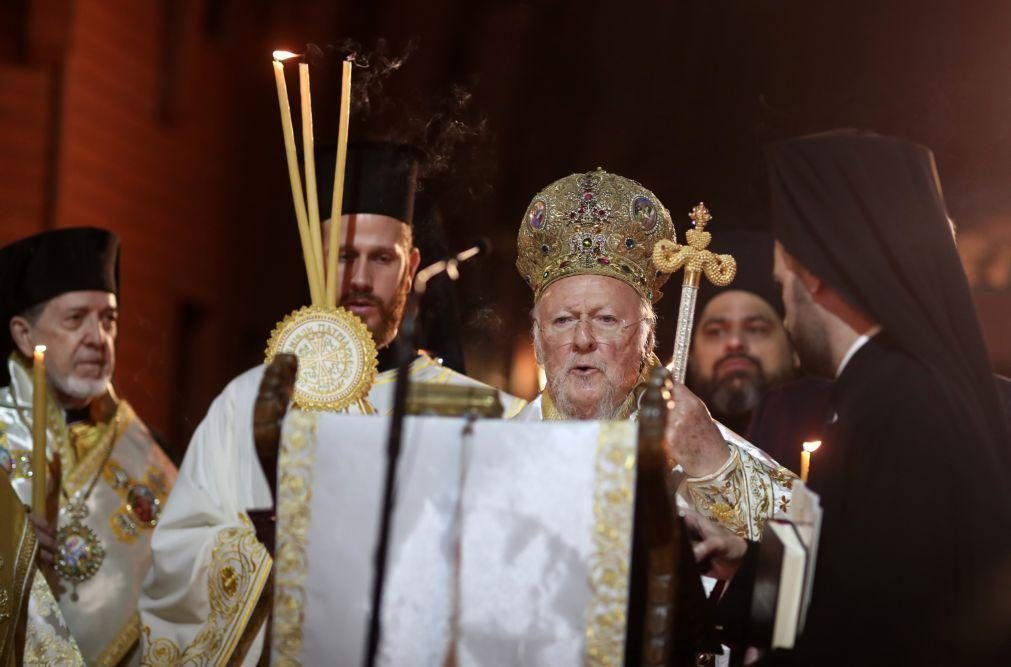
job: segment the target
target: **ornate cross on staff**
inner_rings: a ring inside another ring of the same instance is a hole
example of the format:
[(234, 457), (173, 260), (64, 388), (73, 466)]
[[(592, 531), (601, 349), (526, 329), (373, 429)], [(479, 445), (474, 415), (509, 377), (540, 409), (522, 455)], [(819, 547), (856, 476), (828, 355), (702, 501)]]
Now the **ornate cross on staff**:
[(680, 245), (670, 240), (662, 240), (654, 246), (653, 262), (659, 270), (672, 273), (684, 267), (684, 278), (678, 316), (673, 359), (671, 370), (673, 379), (683, 383), (685, 378), (688, 352), (690, 346), (698, 288), (703, 273), (715, 286), (724, 287), (730, 284), (736, 275), (736, 261), (728, 254), (717, 255), (707, 248), (711, 240), (711, 233), (704, 230), (705, 226), (713, 218), (701, 201), (689, 214), (696, 228), (686, 230), (687, 245)]

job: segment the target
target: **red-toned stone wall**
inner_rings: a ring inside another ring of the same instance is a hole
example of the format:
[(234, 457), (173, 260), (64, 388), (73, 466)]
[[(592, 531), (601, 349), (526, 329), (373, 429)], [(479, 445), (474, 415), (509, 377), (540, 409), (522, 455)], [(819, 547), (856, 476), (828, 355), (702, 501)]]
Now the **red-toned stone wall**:
[[(233, 114), (225, 58), (214, 38), (204, 33), (199, 3), (179, 3), (77, 0), (67, 16), (62, 58), (44, 53), (55, 65), (9, 64), (0, 71), (0, 243), (50, 227), (97, 226), (114, 230), (122, 240), (120, 340), (116, 384), (145, 420), (181, 450), (183, 441), (232, 370), (227, 322), (234, 309), (233, 256), (229, 249), (233, 220), (229, 217), (230, 183), (226, 161), (231, 152)], [(56, 195), (47, 205), (47, 187)]]

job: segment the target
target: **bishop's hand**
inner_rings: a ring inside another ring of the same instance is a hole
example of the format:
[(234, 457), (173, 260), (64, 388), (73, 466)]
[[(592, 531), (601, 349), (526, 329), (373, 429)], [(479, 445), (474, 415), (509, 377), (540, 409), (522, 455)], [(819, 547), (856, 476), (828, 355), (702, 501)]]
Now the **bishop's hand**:
[(710, 415), (703, 401), (682, 384), (675, 381), (672, 388), (672, 407), (668, 412), (664, 438), (664, 445), (670, 465), (680, 464), (689, 477), (701, 477), (715, 473), (726, 463), (730, 455), (730, 449)]

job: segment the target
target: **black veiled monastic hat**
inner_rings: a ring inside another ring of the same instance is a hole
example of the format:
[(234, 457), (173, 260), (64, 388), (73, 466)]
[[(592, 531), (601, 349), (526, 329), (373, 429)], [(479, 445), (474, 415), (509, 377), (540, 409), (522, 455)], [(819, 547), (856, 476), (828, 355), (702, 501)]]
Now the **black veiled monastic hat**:
[[(419, 150), (409, 145), (383, 141), (355, 141), (348, 144), (342, 214), (359, 213), (368, 213), (385, 215), (409, 224), (413, 223), (415, 199), (417, 189), (421, 154)], [(321, 221), (331, 217), (336, 150), (332, 146), (316, 149), (315, 156)]]
[[(9, 326), (10, 319), (37, 305), (68, 292), (92, 290), (118, 294), (119, 272), (119, 238), (111, 232), (96, 228), (65, 228), (42, 233), (22, 239), (0, 249), (0, 314), (2, 318), (1, 352), (4, 362), (13, 349)], [(0, 377), (0, 384), (5, 385), (8, 381), (5, 362)]]

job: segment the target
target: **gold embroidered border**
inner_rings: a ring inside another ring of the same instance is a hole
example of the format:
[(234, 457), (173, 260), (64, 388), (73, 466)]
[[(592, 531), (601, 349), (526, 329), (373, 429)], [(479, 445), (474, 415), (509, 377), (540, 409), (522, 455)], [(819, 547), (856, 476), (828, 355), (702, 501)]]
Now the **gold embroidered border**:
[(24, 653), (24, 665), (76, 667), (85, 665), (81, 652), (64, 619), (58, 603), (43, 576), (36, 571), (32, 579), (31, 597), (29, 607), (29, 614)]
[(208, 619), (190, 644), (183, 649), (170, 639), (163, 637), (152, 640), (150, 627), (145, 626), (141, 629), (148, 642), (148, 648), (142, 659), (142, 664), (156, 667), (186, 665), (201, 667), (209, 665), (227, 665), (257, 604), (271, 570), (271, 560), (262, 544), (258, 541), (248, 518), (242, 514), (243, 525), (224, 528), (217, 533), (207, 578), (208, 596), (210, 608)]
[(294, 410), (289, 413), (283, 436), (278, 466), (277, 520), (272, 649), (277, 658), (276, 664), (285, 667), (300, 665), (299, 657), (303, 646), (304, 607), (306, 596), (303, 587), (308, 569), (307, 541), (312, 495), (313, 464), (315, 459), (317, 414)]
[(635, 440), (634, 422), (602, 422), (598, 436), (595, 469), (593, 512), (594, 517), (593, 538), (593, 553), (590, 560), (590, 578), (591, 598), (588, 610), (586, 630), (586, 665), (593, 667), (609, 667), (623, 664), (630, 565), (636, 458), (634, 447), (630, 446)]
[(64, 471), (64, 488), (70, 497), (99, 474), (108, 453), (113, 449), (128, 427), (136, 419), (136, 415), (125, 399), (118, 402), (116, 416), (107, 424), (108, 432), (102, 435), (102, 440), (68, 473)]
[[(109, 521), (113, 534), (122, 542), (129, 544), (135, 543), (139, 535), (144, 531), (151, 532), (157, 524), (161, 510), (165, 503), (170, 489), (164, 471), (154, 466), (147, 466), (142, 479), (134, 479), (116, 460), (109, 458), (102, 469), (102, 475), (107, 484), (119, 495), (122, 501), (121, 505), (109, 515)], [(154, 495), (152, 511), (153, 517), (149, 522), (145, 522), (135, 515), (130, 504), (130, 490), (138, 486), (146, 487)]]
[(113, 640), (109, 643), (96, 660), (95, 665), (102, 667), (115, 667), (134, 646), (138, 642), (140, 635), (140, 614), (135, 612), (122, 627)]
[[(20, 519), (20, 533), (7, 556), (13, 556), (13, 563), (4, 562), (3, 554), (0, 554), (0, 569), (5, 570), (9, 567), (10, 574), (0, 573), (0, 584), (4, 584), (0, 591), (0, 655), (5, 660), (11, 657), (11, 652), (18, 648), (15, 639), (15, 634), (25, 607), (23, 602), (30, 593), (31, 583), (35, 573), (34, 564), (38, 546), (35, 531), (13, 489), (4, 489), (6, 496), (3, 503), (5, 512), (9, 513), (5, 520), (16, 523)], [(15, 516), (14, 512), (19, 512), (22, 516)]]
[(792, 473), (774, 462), (755, 455), (748, 448), (728, 440), (731, 456), (726, 464), (717, 472), (702, 478), (691, 478), (685, 481), (689, 496), (696, 510), (719, 523), (741, 537), (753, 540), (760, 539), (767, 519), (777, 515), (785, 515), (788, 510), (793, 482), (796, 478)]

